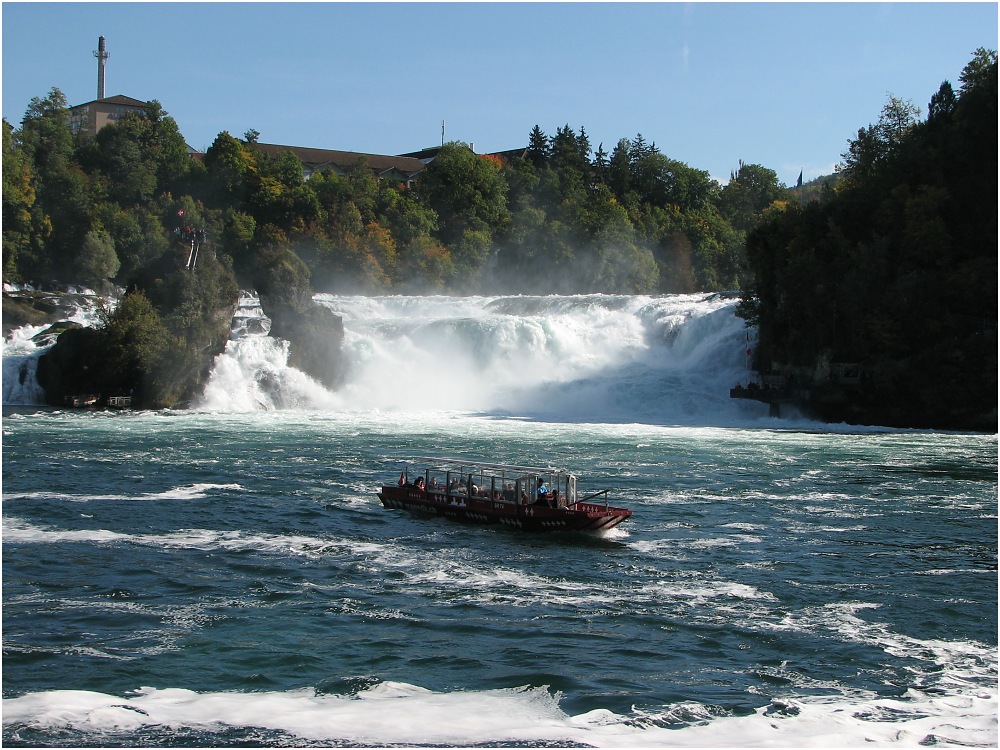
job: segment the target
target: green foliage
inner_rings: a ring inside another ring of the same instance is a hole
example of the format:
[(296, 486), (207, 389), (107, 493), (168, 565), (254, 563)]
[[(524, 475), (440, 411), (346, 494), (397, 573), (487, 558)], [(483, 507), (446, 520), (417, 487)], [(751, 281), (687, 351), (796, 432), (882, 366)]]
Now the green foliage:
[(527, 149), (526, 158), (529, 163), (537, 169), (543, 168), (547, 164), (551, 154), (549, 139), (537, 124), (533, 128), (529, 135), (529, 144)]
[(866, 378), (864, 393), (867, 418), (889, 423), (946, 427), (968, 425), (996, 410), (997, 209), (996, 152), (997, 111), (996, 56), (980, 51), (963, 75), (963, 89), (957, 99), (949, 84), (932, 97), (928, 121), (915, 121), (916, 109), (891, 97), (877, 124), (861, 130), (846, 153), (845, 179), (825, 201), (801, 206), (774, 201), (746, 244), (753, 276), (740, 313), (760, 328), (760, 365), (773, 361), (811, 367), (819, 360), (860, 363)]
[(265, 227), (268, 238), (263, 246), (258, 250), (254, 272), (254, 285), (261, 295), (290, 308), (301, 312), (307, 309), (311, 303), (312, 295), (309, 269), (287, 244), (279, 230), (273, 227)]
[(132, 291), (124, 297), (114, 312), (105, 311), (99, 327), (69, 329), (60, 336), (56, 346), (39, 359), (38, 376), (51, 404), (62, 405), (64, 397), (82, 393), (93, 393), (103, 395), (131, 395), (135, 406), (157, 408), (175, 404), (185, 392), (187, 380), (181, 376), (198, 365), (182, 340), (172, 335), (147, 297), (138, 291)]
[(35, 207), (36, 197), (32, 167), (27, 149), (15, 147), (13, 126), (3, 119), (2, 186), (3, 260), (3, 278), (10, 281), (20, 281), (22, 269), (40, 265), (37, 253), (39, 240), (44, 239), (46, 228)]
[(855, 186), (866, 185), (872, 182), (879, 169), (898, 153), (899, 149), (918, 122), (920, 110), (912, 104), (891, 96), (882, 110), (878, 122), (860, 130), (856, 139), (849, 141), (848, 148), (842, 155), (843, 161), (841, 170), (844, 174), (846, 182)]
[(509, 218), (506, 200), (507, 186), (501, 174), (501, 168), (495, 163), (479, 157), (465, 144), (451, 143), (444, 146), (426, 170), (419, 184), (419, 193), (439, 218), (437, 236), (445, 245), (457, 244), (454, 255), (460, 267), (466, 262), (474, 262), (482, 257), (481, 246), (484, 242), (488, 246), (494, 234), (504, 227)]
[[(585, 129), (560, 126), (550, 138), (536, 124), (523, 159), (476, 155), (465, 143), (446, 144), (411, 189), (380, 179), (363, 159), (345, 169), (314, 172), (306, 181), (300, 161), (289, 151), (273, 156), (258, 144), (259, 133), (249, 129), (241, 140), (222, 131), (201, 160), (191, 160), (174, 121), (152, 100), (141, 115), (132, 114), (102, 129), (94, 139), (74, 139), (67, 126), (65, 98), (55, 89), (47, 98), (33, 101), (20, 131), (9, 128), (5, 144), (4, 273), (23, 278), (66, 277), (83, 264), (94, 267), (96, 249), (112, 246), (121, 264), (115, 280), (124, 286), (141, 281), (164, 313), (168, 310), (167, 277), (185, 263), (188, 247), (173, 241), (182, 226), (209, 232), (213, 249), (245, 285), (260, 277), (276, 294), (275, 280), (288, 277), (294, 301), (311, 289), (372, 292), (400, 289), (527, 291), (691, 291), (739, 286), (744, 271), (743, 233), (759, 219), (762, 208), (784, 190), (764, 167), (742, 165), (725, 191), (705, 173), (664, 155), (641, 135), (619, 141), (610, 155), (600, 145), (594, 154)], [(78, 259), (86, 241), (86, 259)]]
[(158, 314), (147, 297), (140, 291), (134, 291), (124, 297), (115, 312), (106, 316), (101, 327), (105, 340), (103, 348), (106, 358), (109, 381), (116, 383), (119, 390), (132, 389), (159, 364), (166, 351), (171, 348), (171, 337)]
[(719, 201), (720, 212), (728, 219), (733, 229), (746, 232), (759, 223), (762, 213), (776, 201), (787, 198), (787, 189), (779, 183), (776, 172), (759, 165), (748, 165), (740, 162), (738, 171), (732, 174), (729, 183), (722, 188)]
[(207, 181), (210, 187), (210, 194), (215, 202), (227, 204), (240, 209), (247, 194), (251, 180), (256, 172), (252, 158), (242, 143), (227, 132), (222, 131), (205, 153), (204, 160)]
[(76, 274), (78, 279), (85, 284), (93, 286), (100, 290), (108, 284), (108, 280), (116, 275), (120, 266), (114, 243), (109, 234), (105, 231), (99, 229), (89, 230), (85, 237), (80, 252), (76, 258), (77, 266)]
[(18, 270), (19, 275), (28, 278), (64, 278), (74, 267), (73, 258), (91, 225), (91, 199), (90, 180), (76, 159), (65, 96), (55, 87), (44, 99), (32, 98), (20, 130), (14, 136), (14, 146), (23, 152), (26, 162), (30, 166), (31, 186), (35, 200), (30, 210), (32, 226), (40, 232), (31, 239), (35, 252), (24, 256)]

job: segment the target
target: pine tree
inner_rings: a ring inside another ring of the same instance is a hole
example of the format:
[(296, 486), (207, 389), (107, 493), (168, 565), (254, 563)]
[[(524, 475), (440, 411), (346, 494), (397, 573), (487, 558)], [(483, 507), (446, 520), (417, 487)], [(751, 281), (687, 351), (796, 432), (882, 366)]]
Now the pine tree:
[(527, 151), (527, 159), (537, 168), (542, 168), (547, 164), (551, 154), (549, 139), (537, 124), (535, 125), (529, 136), (529, 145)]
[(610, 177), (610, 165), (608, 159), (608, 155), (603, 148), (603, 143), (600, 143), (592, 164), (595, 184), (608, 184)]

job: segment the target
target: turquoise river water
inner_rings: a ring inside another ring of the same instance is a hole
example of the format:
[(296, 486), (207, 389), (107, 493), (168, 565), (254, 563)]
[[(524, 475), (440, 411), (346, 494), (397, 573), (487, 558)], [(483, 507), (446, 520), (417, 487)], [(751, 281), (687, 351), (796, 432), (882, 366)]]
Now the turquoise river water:
[[(323, 298), (345, 318), (350, 368), (343, 388), (332, 394), (285, 364), (286, 349), (267, 335), (235, 336), (201, 401), (182, 411), (120, 413), (55, 410), (30, 403), (33, 386), (9, 387), (8, 369), (37, 355), (20, 340), (6, 344), (3, 422), (3, 742), (5, 746), (626, 747), (995, 747), (997, 743), (997, 435), (892, 430), (769, 419), (762, 404), (728, 401), (726, 388), (745, 376), (746, 335), (729, 299), (699, 298)], [(603, 536), (527, 534), (444, 521), (382, 508), (374, 492), (394, 481), (411, 456), (479, 456), (487, 461), (566, 466), (579, 475), (582, 490), (610, 489), (612, 503), (633, 509), (633, 518)]]

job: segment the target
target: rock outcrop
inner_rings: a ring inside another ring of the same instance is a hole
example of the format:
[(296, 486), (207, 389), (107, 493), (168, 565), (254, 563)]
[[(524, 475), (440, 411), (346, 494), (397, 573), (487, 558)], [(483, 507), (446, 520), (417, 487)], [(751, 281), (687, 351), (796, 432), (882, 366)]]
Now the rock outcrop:
[(344, 364), (341, 351), (344, 338), (343, 320), (326, 307), (314, 302), (301, 309), (261, 294), (261, 309), (271, 320), (270, 336), (289, 341), (289, 365), (303, 371), (329, 389), (335, 389), (342, 383), (344, 375)]

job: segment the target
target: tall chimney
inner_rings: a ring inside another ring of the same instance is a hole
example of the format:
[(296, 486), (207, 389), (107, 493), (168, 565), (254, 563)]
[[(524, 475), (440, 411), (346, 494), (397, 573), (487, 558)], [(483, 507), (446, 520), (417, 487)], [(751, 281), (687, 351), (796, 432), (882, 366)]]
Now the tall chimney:
[(93, 53), (98, 61), (98, 99), (105, 99), (105, 64), (110, 54), (106, 51), (105, 40), (104, 36), (99, 36), (99, 49)]

